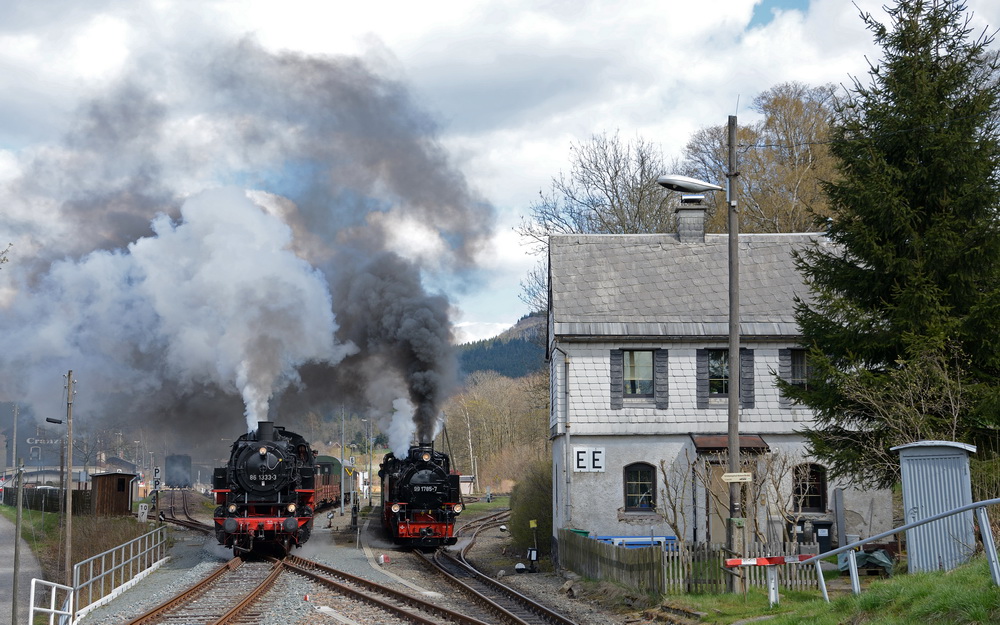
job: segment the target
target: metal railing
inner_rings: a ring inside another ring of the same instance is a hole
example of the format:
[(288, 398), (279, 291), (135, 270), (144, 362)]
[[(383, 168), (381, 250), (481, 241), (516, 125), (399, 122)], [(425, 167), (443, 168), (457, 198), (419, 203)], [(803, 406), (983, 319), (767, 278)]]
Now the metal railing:
[(119, 546), (87, 559), (76, 564), (73, 569), (73, 580), (75, 603), (78, 607), (76, 616), (81, 617), (96, 608), (107, 603), (151, 573), (165, 561), (167, 545), (167, 526), (162, 526)]
[[(29, 618), (28, 623), (37, 623), (35, 615), (48, 615), (47, 621), (49, 625), (54, 625), (56, 616), (60, 617), (59, 624), (71, 622), (73, 613), (73, 588), (44, 580), (33, 578), (31, 582), (30, 591)], [(44, 587), (49, 589), (48, 607), (35, 605), (37, 587)], [(61, 604), (61, 608), (55, 607)], [(58, 598), (61, 593), (62, 599)]]
[[(109, 602), (159, 567), (166, 559), (166, 526), (162, 526), (119, 546), (75, 564), (73, 568), (73, 587), (66, 586), (34, 578), (31, 585), (30, 623), (34, 623), (35, 615), (48, 614), (50, 625), (58, 614), (60, 623), (73, 623), (94, 609)], [(35, 605), (35, 585), (50, 587), (50, 607), (46, 608)], [(61, 609), (55, 609), (57, 590), (65, 590), (67, 595), (63, 600)]]
[[(34, 578), (31, 584), (30, 623), (34, 623), (36, 615), (48, 614), (51, 625), (55, 616), (60, 616), (59, 624), (74, 623), (91, 611), (109, 602), (159, 567), (166, 559), (166, 526), (162, 526), (150, 532), (116, 547), (75, 564), (73, 568), (73, 587), (66, 586)], [(46, 608), (35, 605), (35, 591), (36, 585), (50, 588), (50, 607)], [(59, 590), (66, 590), (66, 597), (61, 601), (63, 608), (56, 610), (56, 596)]]
[(966, 505), (953, 510), (937, 514), (849, 544), (817, 555), (802, 562), (803, 565), (814, 563), (824, 600), (830, 602), (820, 563), (823, 558), (847, 552), (852, 591), (856, 595), (860, 594), (860, 583), (855, 549), (867, 543), (877, 541), (903, 531), (974, 509), (979, 524), (979, 528), (993, 583), (1000, 587), (1000, 561), (997, 554), (995, 542), (986, 507), (1000, 504), (1000, 497)]

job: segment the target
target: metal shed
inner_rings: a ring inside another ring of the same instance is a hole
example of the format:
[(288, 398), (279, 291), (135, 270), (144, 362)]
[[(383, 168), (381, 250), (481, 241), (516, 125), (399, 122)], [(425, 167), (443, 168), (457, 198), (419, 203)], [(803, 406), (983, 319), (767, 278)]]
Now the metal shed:
[(123, 516), (131, 514), (132, 494), (132, 483), (136, 475), (131, 473), (115, 473), (96, 474), (92, 476), (93, 492), (93, 512), (95, 516)]
[[(891, 448), (899, 452), (902, 481), (902, 490), (905, 522), (910, 523), (972, 503), (972, 496), (968, 454), (976, 452), (976, 446), (950, 441), (919, 441)], [(914, 572), (952, 569), (968, 560), (976, 546), (972, 510), (926, 524), (906, 531), (908, 570)]]

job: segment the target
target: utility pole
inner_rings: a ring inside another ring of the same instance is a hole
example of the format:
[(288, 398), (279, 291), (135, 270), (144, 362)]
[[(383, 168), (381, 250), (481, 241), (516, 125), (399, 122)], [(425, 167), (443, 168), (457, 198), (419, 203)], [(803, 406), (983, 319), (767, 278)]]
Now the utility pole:
[(340, 460), (341, 470), (341, 478), (340, 483), (341, 487), (340, 498), (340, 513), (342, 517), (344, 514), (344, 504), (345, 482), (344, 451), (344, 438), (345, 416), (344, 408), (342, 404), (341, 415), (342, 419), (341, 430)]
[[(728, 400), (728, 472), (735, 473), (740, 472), (740, 445), (739, 436), (741, 369), (740, 340), (739, 265), (739, 217), (736, 198), (735, 180), (738, 175), (736, 155), (737, 127), (737, 117), (731, 114), (728, 118), (728, 165), (727, 180), (729, 279), (729, 327), (728, 350), (729, 379)], [(732, 556), (742, 557), (745, 550), (745, 521), (741, 507), (741, 483), (729, 482), (729, 516), (727, 542)], [(743, 581), (741, 576), (733, 575), (729, 578), (731, 585), (730, 590), (735, 593), (743, 592)]]
[(18, 463), (15, 456), (15, 462), (17, 466), (16, 476), (17, 486), (15, 537), (13, 571), (13, 581), (12, 614), (11, 623), (15, 624), (19, 622), (18, 617), (19, 573), (22, 517), (23, 487), (23, 476), (24, 472), (23, 461)]
[(73, 404), (74, 388), (73, 371), (69, 370), (67, 377), (67, 423), (68, 475), (66, 493), (66, 546), (65, 569), (65, 585), (73, 586), (72, 573), (72, 495), (73, 447), (72, 412)]
[(17, 453), (17, 437), (18, 405), (15, 404), (13, 410), (14, 414), (13, 431), (13, 446), (11, 459), (16, 483), (16, 515), (13, 572), (13, 593), (11, 623), (14, 624), (18, 623), (19, 567), (21, 535), (23, 487), (23, 462), (19, 463)]
[(372, 507), (372, 495), (373, 487), (372, 466), (373, 444), (372, 438), (373, 428), (370, 418), (368, 421), (367, 436), (366, 442), (368, 443), (368, 476), (367, 480), (368, 500), (368, 504), (369, 508)]
[(17, 444), (18, 440), (17, 437), (18, 413), (19, 411), (18, 404), (15, 404), (13, 408), (13, 413), (14, 417), (13, 424), (13, 443), (11, 455), (11, 460), (12, 474), (16, 476), (17, 474), (18, 461), (17, 450)]

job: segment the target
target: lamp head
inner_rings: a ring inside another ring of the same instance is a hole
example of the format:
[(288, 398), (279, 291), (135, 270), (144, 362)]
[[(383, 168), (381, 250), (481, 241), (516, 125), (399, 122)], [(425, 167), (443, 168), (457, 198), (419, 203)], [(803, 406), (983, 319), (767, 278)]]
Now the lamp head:
[(658, 184), (670, 190), (696, 194), (708, 191), (715, 191), (722, 190), (721, 186), (716, 185), (685, 176), (677, 175), (663, 175), (656, 180)]

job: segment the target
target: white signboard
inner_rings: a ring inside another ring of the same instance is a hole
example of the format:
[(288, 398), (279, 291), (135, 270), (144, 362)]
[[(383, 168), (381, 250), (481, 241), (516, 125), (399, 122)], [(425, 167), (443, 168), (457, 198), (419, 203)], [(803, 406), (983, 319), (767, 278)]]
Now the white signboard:
[(722, 480), (725, 482), (752, 482), (752, 473), (746, 472), (737, 473), (724, 473), (722, 476)]
[(573, 472), (605, 472), (605, 448), (601, 447), (573, 447)]
[(149, 504), (145, 503), (140, 503), (138, 509), (138, 521), (141, 523), (145, 523), (147, 520), (149, 509)]
[(160, 468), (161, 467), (157, 466), (153, 468), (153, 474), (154, 478), (159, 478), (160, 476)]

